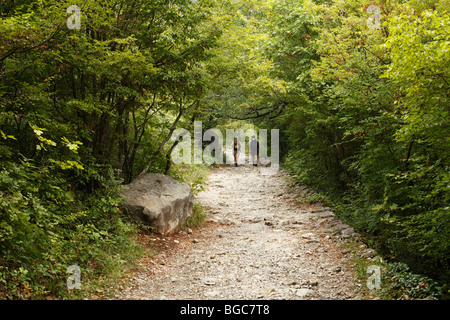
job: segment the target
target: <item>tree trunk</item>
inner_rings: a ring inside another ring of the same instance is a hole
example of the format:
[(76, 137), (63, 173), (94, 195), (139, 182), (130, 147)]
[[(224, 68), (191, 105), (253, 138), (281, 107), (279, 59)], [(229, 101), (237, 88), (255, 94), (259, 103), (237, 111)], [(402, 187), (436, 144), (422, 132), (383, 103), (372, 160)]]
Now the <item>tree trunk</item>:
[(162, 141), (158, 148), (152, 155), (149, 161), (142, 172), (141, 172), (139, 176), (140, 176), (147, 173), (151, 166), (162, 149), (165, 145), (170, 139), (178, 124), (182, 116), (183, 112), (183, 107), (182, 109), (183, 103), (181, 99), (180, 104), (179, 113), (177, 117), (169, 131), (169, 133), (166, 138)]

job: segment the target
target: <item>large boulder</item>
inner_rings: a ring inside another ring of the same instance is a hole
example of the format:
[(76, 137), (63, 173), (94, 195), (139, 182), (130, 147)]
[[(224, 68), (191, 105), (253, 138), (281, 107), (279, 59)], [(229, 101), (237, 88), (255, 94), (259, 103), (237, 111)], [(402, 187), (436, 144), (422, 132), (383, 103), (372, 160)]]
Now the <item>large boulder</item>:
[(139, 177), (126, 187), (123, 193), (125, 199), (122, 205), (131, 209), (132, 216), (145, 224), (153, 227), (154, 232), (164, 235), (168, 235), (178, 232), (181, 226), (193, 213), (194, 202), (194, 198), (189, 185), (185, 183), (181, 183), (166, 175), (150, 173)]

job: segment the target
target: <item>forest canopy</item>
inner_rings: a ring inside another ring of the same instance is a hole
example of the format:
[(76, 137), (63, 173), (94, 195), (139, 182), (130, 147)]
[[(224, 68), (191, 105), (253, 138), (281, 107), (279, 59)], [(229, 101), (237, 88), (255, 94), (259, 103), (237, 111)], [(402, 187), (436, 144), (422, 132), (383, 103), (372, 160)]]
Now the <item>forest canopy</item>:
[(177, 142), (169, 138), (176, 129), (192, 130), (195, 121), (202, 121), (204, 128), (224, 126), (235, 121), (245, 121), (261, 128), (280, 129), (282, 166), (301, 183), (314, 189), (342, 219), (364, 235), (388, 260), (404, 262), (413, 270), (445, 283), (449, 281), (450, 235), (449, 188), (450, 4), (448, 0), (154, 0), (0, 0), (0, 296), (5, 298), (58, 297), (65, 295), (66, 268), (75, 262), (91, 273), (85, 276), (95, 278), (113, 269), (122, 269), (140, 253), (132, 237), (138, 230), (120, 209), (120, 188), (145, 172), (167, 173), (183, 181), (184, 170), (171, 163), (170, 154)]

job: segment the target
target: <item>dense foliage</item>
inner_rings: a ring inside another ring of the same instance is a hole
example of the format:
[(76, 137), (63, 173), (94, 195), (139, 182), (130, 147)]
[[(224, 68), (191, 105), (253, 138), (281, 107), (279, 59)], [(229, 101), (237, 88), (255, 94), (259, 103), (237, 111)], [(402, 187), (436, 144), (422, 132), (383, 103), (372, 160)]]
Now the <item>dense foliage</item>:
[[(202, 120), (204, 128), (233, 126), (247, 120), (263, 128), (280, 128), (282, 159), (285, 167), (301, 182), (320, 192), (340, 217), (359, 231), (389, 260), (405, 263), (412, 269), (447, 284), (450, 276), (449, 149), (450, 17), (448, 0), (225, 0), (76, 0), (2, 0), (0, 11), (0, 298), (67, 297), (66, 268), (73, 264), (79, 265), (86, 279), (94, 279), (113, 270), (121, 270), (141, 252), (132, 238), (137, 229), (120, 210), (120, 186), (149, 171), (167, 173), (200, 189), (206, 172), (193, 166), (173, 166), (169, 155), (178, 142), (169, 137), (178, 128), (192, 130), (195, 121)], [(73, 5), (80, 7), (80, 28), (74, 27), (73, 12), (66, 9)]]
[[(290, 102), (284, 114), (268, 124), (280, 128), (283, 132), (284, 158), (286, 167), (303, 183), (310, 185), (327, 196), (328, 201), (344, 220), (361, 231), (386, 258), (407, 263), (413, 271), (427, 274), (447, 284), (450, 276), (449, 148), (450, 32), (449, 1), (343, 1), (288, 1), (275, 1), (272, 17), (268, 26), (272, 36), (266, 47), (268, 56), (274, 61), (273, 75), (286, 82), (287, 93), (284, 100)], [(374, 13), (367, 10), (375, 3), (380, 9), (380, 20), (378, 25)]]

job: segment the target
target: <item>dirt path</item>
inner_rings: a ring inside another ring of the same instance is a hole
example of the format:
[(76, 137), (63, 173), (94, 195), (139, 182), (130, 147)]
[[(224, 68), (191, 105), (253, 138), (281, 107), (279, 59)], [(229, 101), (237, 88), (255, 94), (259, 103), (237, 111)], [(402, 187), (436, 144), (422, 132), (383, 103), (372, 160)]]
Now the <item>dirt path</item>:
[(131, 280), (131, 285), (121, 294), (120, 299), (200, 299), (346, 299), (361, 299), (349, 254), (342, 250), (340, 239), (355, 235), (352, 229), (339, 222), (328, 209), (300, 204), (296, 199), (300, 192), (290, 184), (287, 176), (282, 171), (274, 175), (267, 174), (264, 168), (247, 165), (238, 167), (223, 167), (215, 170), (211, 176), (208, 188), (197, 197), (211, 217), (208, 225), (189, 234), (185, 231), (174, 237), (166, 238), (158, 237), (152, 240), (170, 247), (154, 258), (144, 263), (140, 272)]

